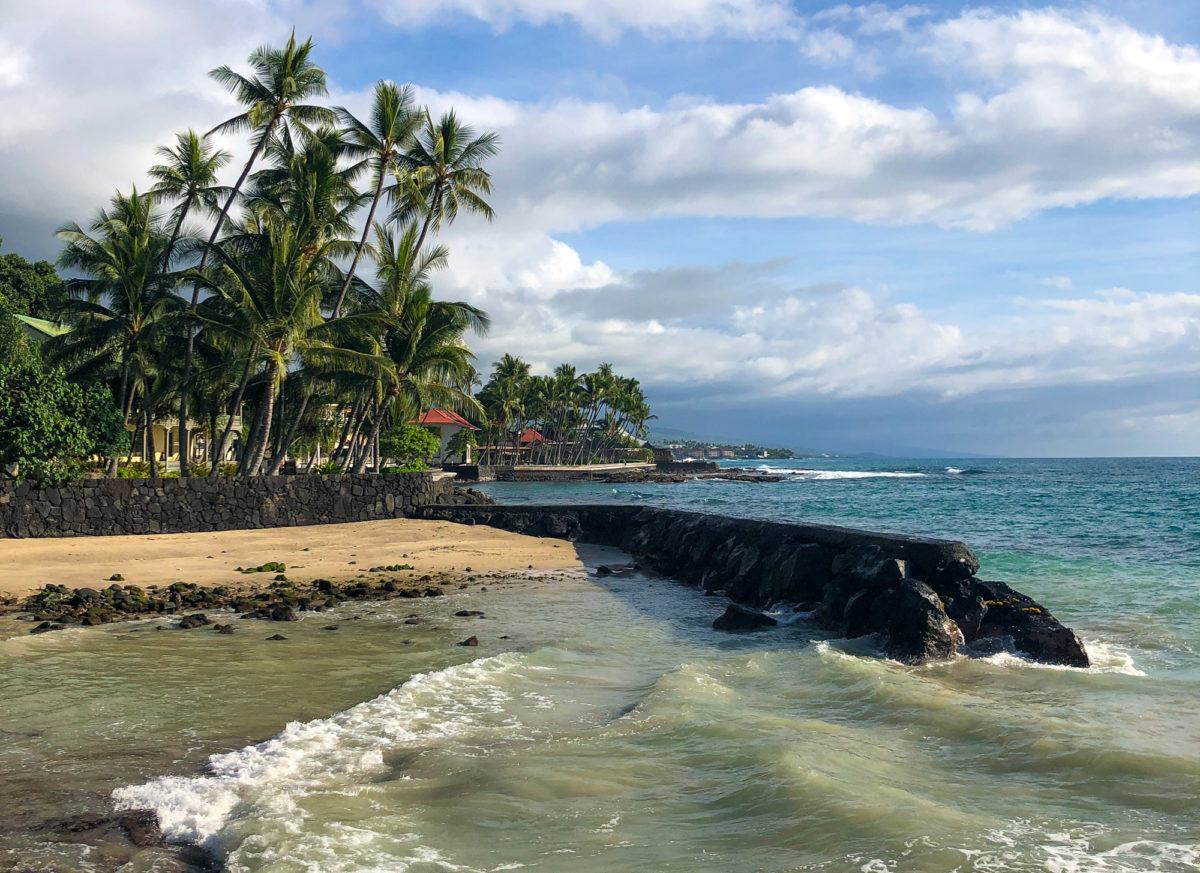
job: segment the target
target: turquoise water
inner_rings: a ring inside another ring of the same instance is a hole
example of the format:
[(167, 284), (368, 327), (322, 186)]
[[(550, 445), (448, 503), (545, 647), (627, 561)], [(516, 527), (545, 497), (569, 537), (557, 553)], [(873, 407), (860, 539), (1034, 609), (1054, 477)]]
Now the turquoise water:
[[(40, 821), (119, 806), (153, 808), (173, 841), (200, 843), (236, 873), (655, 873), (796, 873), (1195, 873), (1200, 867), (1200, 521), (1196, 461), (975, 461), (922, 463), (828, 460), (793, 462), (788, 481), (772, 484), (709, 482), (663, 485), (490, 485), (507, 502), (635, 501), (750, 516), (827, 522), (963, 538), (979, 550), (987, 576), (1002, 578), (1043, 601), (1081, 633), (1095, 664), (1086, 670), (1040, 666), (1009, 654), (908, 667), (882, 659), (869, 640), (839, 640), (792, 615), (771, 632), (729, 636), (710, 627), (723, 603), (692, 588), (638, 574), (599, 578), (583, 569), (493, 576), (434, 599), (349, 606), (288, 625), (286, 642), (264, 642), (262, 626), (242, 622), (236, 635), (154, 632), (154, 621), (0, 641), (0, 871), (194, 871), (169, 851), (47, 834)], [(622, 560), (583, 546), (578, 553), (586, 567)], [(455, 646), (467, 633), (478, 634), (479, 648)], [(455, 616), (463, 608), (486, 612), (484, 619)]]
[(980, 555), (983, 577), (1001, 579), (1045, 602), (1059, 617), (1088, 634), (1130, 648), (1140, 664), (1178, 671), (1181, 678), (1200, 678), (1200, 459), (974, 459), (922, 460), (809, 458), (800, 460), (725, 462), (723, 466), (753, 466), (789, 474), (781, 483), (741, 483), (709, 479), (667, 484), (544, 484), (490, 483), (480, 487), (504, 503), (627, 502), (782, 521), (828, 523), (885, 531), (962, 539)]

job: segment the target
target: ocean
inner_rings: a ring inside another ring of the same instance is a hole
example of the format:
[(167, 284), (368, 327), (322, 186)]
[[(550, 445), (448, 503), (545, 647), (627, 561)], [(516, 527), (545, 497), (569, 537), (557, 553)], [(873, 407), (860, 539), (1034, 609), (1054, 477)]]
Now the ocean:
[[(632, 502), (770, 519), (821, 522), (964, 539), (979, 553), (983, 577), (1001, 579), (1041, 601), (1082, 636), (1095, 663), (1089, 670), (1040, 666), (1010, 654), (909, 667), (879, 658), (868, 640), (839, 640), (798, 619), (768, 633), (729, 636), (710, 629), (722, 600), (661, 579), (569, 573), (457, 592), (441, 599), (344, 606), (336, 646), (320, 631), (329, 614), (289, 626), (289, 657), (265, 657), (258, 637), (155, 633), (148, 623), (0, 640), (0, 870), (177, 870), (179, 861), (150, 852), (127, 862), (104, 847), (39, 837), (38, 824), (55, 815), (110, 803), (155, 809), (171, 838), (204, 844), (233, 871), (774, 871), (1051, 871), (1196, 871), (1200, 859), (1200, 460), (962, 460), (806, 459), (764, 464), (787, 474), (779, 484), (700, 481), (677, 484), (507, 484), (484, 485), (500, 502)], [(452, 646), (463, 633), (452, 612), (479, 607), (479, 649)], [(416, 609), (430, 622), (405, 630), (401, 620)]]

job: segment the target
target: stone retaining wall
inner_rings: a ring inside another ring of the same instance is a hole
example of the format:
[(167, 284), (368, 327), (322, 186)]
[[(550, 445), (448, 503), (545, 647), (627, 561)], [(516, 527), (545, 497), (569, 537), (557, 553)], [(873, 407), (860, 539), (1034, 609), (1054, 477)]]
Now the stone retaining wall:
[(39, 488), (29, 484), (0, 483), (0, 537), (9, 538), (167, 533), (277, 527), (409, 517), (418, 505), (476, 499), (460, 496), (449, 480), (435, 481), (430, 473), (398, 473), (377, 475), (307, 475), (242, 478), (208, 478), (128, 480), (92, 479), (61, 487)]
[[(822, 626), (849, 637), (877, 635), (889, 656), (911, 663), (952, 656), (968, 643), (977, 651), (1006, 646), (1046, 662), (1088, 666), (1088, 656), (1078, 637), (1035, 601), (1003, 583), (976, 579), (980, 562), (963, 542), (871, 532), (823, 525), (778, 523), (632, 505), (538, 506), (426, 506), (415, 511), (418, 517), (487, 525), (528, 534), (618, 546), (658, 572), (730, 598), (742, 612), (772, 607), (807, 611)], [(746, 614), (744, 619), (773, 624), (771, 618)]]

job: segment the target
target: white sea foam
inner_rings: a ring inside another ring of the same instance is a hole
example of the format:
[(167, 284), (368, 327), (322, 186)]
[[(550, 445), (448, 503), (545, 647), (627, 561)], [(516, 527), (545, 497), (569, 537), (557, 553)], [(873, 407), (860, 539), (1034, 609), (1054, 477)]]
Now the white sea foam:
[(947, 474), (954, 475), (962, 474), (964, 472), (963, 469), (951, 466), (948, 466), (943, 469)]
[(866, 471), (844, 470), (824, 470), (800, 468), (786, 468), (763, 465), (756, 468), (758, 471), (787, 476), (791, 478), (809, 481), (824, 481), (875, 478), (922, 478), (928, 475), (924, 473), (905, 471)]
[(1127, 652), (1111, 644), (1097, 641), (1083, 641), (1091, 664), (1088, 668), (1079, 668), (1062, 665), (1041, 663), (1011, 652), (1000, 652), (980, 659), (986, 662), (1002, 666), (1037, 669), (1077, 671), (1088, 673), (1098, 673), (1119, 674), (1144, 678), (1145, 672), (1136, 667), (1132, 656)]
[(958, 849), (972, 861), (971, 869), (979, 871), (1008, 871), (1014, 869), (1027, 869), (1029, 860), (1036, 859), (1047, 873), (1179, 873), (1196, 870), (1200, 859), (1200, 845), (1180, 843), (1167, 840), (1142, 839), (1123, 843), (1106, 850), (1097, 849), (1096, 843), (1107, 835), (1106, 827), (1096, 824), (1076, 824), (1070, 832), (1043, 830), (1042, 826), (1028, 821), (1016, 821), (1006, 828), (987, 834), (987, 840), (994, 847), (978, 849)]
[(209, 758), (210, 775), (197, 777), (164, 777), (114, 790), (113, 798), (118, 809), (153, 809), (167, 839), (211, 845), (239, 806), (251, 800), (263, 812), (285, 815), (295, 807), (295, 797), (329, 782), (383, 769), (383, 751), (399, 746), (499, 727), (512, 734), (520, 728), (510, 718), (497, 723), (495, 716), (512, 697), (497, 681), (522, 663), (520, 654), (507, 653), (415, 676), (396, 689), (327, 718), (306, 722), (292, 722), (272, 740)]

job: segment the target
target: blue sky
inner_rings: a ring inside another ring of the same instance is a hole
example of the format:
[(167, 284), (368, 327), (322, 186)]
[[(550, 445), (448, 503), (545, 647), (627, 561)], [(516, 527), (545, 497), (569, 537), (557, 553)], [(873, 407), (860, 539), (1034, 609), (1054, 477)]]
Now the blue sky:
[(587, 368), (604, 359), (645, 383), (662, 425), (834, 451), (899, 451), (912, 446), (997, 454), (1198, 454), (1200, 447), (1200, 14), (1192, 0), (1080, 4), (824, 4), (761, 0), (362, 0), (317, 3), (234, 0), (167, 4), (118, 0), (100, 12), (87, 3), (62, 2), (51, 12), (0, 1), (0, 110), (10, 122), (0, 134), (0, 233), (9, 248), (52, 257), (56, 224), (89, 216), (113, 187), (142, 179), (154, 147), (183, 126), (208, 127), (231, 112), (228, 99), (203, 76), (215, 63), (237, 64), (259, 41), (278, 42), (291, 26), (313, 34), (331, 82), (331, 101), (361, 110), (376, 78), (411, 82), (434, 110), (455, 106), (468, 121), (501, 134), (505, 151), (494, 164), (496, 223), (462, 221), (445, 234), (453, 266), (438, 278), (439, 293), (468, 299), (492, 311), (497, 329), (479, 344), (481, 370), (505, 350), (523, 354), (541, 370), (567, 359)]

